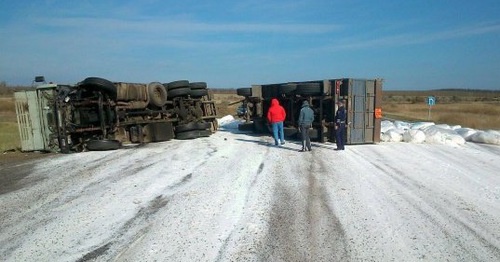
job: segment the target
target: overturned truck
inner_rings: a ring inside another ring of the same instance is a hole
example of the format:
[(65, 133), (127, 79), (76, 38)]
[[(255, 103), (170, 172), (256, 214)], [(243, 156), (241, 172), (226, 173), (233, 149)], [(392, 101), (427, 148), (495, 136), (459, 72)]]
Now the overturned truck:
[(346, 144), (360, 144), (375, 143), (380, 142), (382, 89), (383, 79), (363, 79), (341, 78), (323, 80), (257, 85), (247, 88), (237, 88), (237, 94), (244, 97), (242, 101), (242, 107), (246, 108), (244, 117), (247, 122), (239, 125), (239, 130), (253, 131), (257, 133), (269, 133), (270, 129), (266, 117), (272, 99), (276, 98), (285, 109), (287, 114), (284, 124), (284, 133), (289, 139), (298, 138), (299, 134), (297, 121), (303, 100), (308, 101), (315, 114), (314, 122), (310, 131), (311, 139), (320, 142), (335, 141), (334, 117), (337, 109), (336, 105), (339, 100), (344, 100), (346, 104), (347, 116)]
[(89, 150), (109, 150), (118, 149), (123, 143), (144, 143), (166, 141), (173, 139), (190, 139), (209, 136), (217, 130), (216, 109), (205, 82), (190, 82), (186, 80), (180, 80), (167, 83), (153, 82), (145, 84), (141, 83), (114, 82), (98, 77), (89, 77), (74, 85), (47, 84), (43, 77), (36, 77), (35, 82), (39, 84), (32, 90), (17, 91), (15, 94), (17, 115), (22, 151), (59, 151), (65, 153)]

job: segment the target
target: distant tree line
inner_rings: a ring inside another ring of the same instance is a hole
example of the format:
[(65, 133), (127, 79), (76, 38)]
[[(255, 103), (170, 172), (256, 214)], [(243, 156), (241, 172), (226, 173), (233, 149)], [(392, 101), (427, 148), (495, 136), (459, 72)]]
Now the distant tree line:
[(495, 90), (481, 89), (461, 89), (453, 88), (449, 88), (447, 89), (436, 89), (435, 91), (455, 92), (469, 92), (467, 93), (473, 92), (471, 93), (478, 92), (493, 93), (497, 93), (500, 92), (499, 90)]
[(224, 88), (210, 88), (210, 89), (213, 93), (220, 94), (236, 94), (236, 89)]

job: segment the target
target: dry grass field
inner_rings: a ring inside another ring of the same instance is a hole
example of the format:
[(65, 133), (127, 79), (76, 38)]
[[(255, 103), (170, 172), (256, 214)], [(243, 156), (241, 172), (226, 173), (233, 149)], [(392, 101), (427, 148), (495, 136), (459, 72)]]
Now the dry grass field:
[(500, 130), (500, 103), (464, 103), (442, 104), (437, 104), (429, 109), (429, 107), (425, 104), (394, 104), (396, 103), (383, 104), (383, 115), (388, 118), (395, 119), (404, 119), (418, 121), (431, 121), (437, 123), (444, 123), (452, 125), (460, 125), (464, 127), (479, 129), (496, 129)]
[[(478, 129), (491, 129), (500, 130), (500, 91), (491, 92), (469, 91), (458, 91), (384, 91), (382, 107), (384, 117), (394, 119), (416, 121), (431, 121), (437, 123), (443, 123)], [(0, 153), (9, 150), (19, 150), (20, 146), (13, 91), (0, 86)], [(236, 116), (236, 110), (240, 103), (233, 103), (240, 101), (243, 97), (237, 95), (235, 89), (211, 89), (212, 98), (215, 102), (218, 117), (222, 117), (228, 115)], [(429, 107), (426, 103), (426, 98), (430, 95), (436, 96), (437, 101), (436, 105), (431, 107), (431, 114), (429, 119)]]
[(8, 95), (0, 98), (0, 153), (9, 150), (16, 149), (20, 147), (20, 140), (17, 123), (17, 119), (15, 113), (15, 108), (14, 99), (13, 95)]
[(235, 90), (230, 89), (226, 90), (222, 89), (217, 89), (212, 91), (212, 98), (215, 102), (218, 117), (222, 117), (228, 115), (236, 116), (236, 110), (241, 103), (233, 103), (243, 99), (243, 97), (237, 95)]
[[(384, 91), (382, 107), (384, 117), (395, 119), (418, 121), (431, 121), (437, 123), (443, 123), (478, 129), (491, 129), (500, 130), (500, 91), (478, 91), (456, 90), (448, 91)], [(432, 96), (436, 97), (436, 104), (430, 108), (430, 115), (429, 112), (429, 107), (426, 102), (427, 96)]]

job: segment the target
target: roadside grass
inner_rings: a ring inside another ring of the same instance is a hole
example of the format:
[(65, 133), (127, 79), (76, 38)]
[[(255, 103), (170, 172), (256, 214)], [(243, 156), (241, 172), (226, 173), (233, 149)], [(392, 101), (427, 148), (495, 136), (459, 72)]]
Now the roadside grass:
[(494, 102), (482, 103), (480, 102), (474, 102), (470, 103), (461, 103), (439, 104), (432, 106), (429, 113), (429, 106), (424, 103), (417, 103), (413, 104), (405, 103), (385, 103), (382, 105), (383, 115), (389, 118), (413, 121), (429, 121), (437, 123), (445, 123), (451, 125), (460, 125), (463, 127), (478, 129), (491, 129), (500, 130), (500, 102)]
[(0, 97), (0, 113), (5, 112), (15, 112), (15, 101), (13, 96), (8, 96), (6, 97)]
[(19, 130), (17, 126), (16, 110), (15, 105), (14, 99), (14, 95), (9, 94), (4, 96), (5, 97), (0, 97), (0, 153), (9, 150), (18, 150), (21, 146), (21, 141), (19, 137)]
[(0, 120), (0, 153), (3, 152), (11, 150), (19, 150), (21, 145), (20, 140), (18, 126), (16, 122), (1, 122)]
[(9, 150), (14, 150), (20, 148), (20, 140), (16, 116), (15, 111), (15, 103), (13, 95), (9, 95), (4, 97), (0, 97), (0, 153)]

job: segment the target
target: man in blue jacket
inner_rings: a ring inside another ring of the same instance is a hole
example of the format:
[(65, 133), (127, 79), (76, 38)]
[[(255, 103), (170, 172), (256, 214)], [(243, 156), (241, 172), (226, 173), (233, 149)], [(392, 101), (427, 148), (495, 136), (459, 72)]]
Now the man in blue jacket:
[(343, 101), (338, 101), (338, 108), (335, 117), (335, 124), (336, 138), (336, 142), (337, 148), (334, 150), (344, 150), (345, 148), (345, 141), (344, 141), (346, 125), (346, 117), (345, 100), (341, 100)]
[(314, 120), (314, 111), (311, 109), (307, 100), (304, 100), (300, 112), (298, 122), (299, 128), (301, 133), (302, 143), (302, 148), (299, 152), (311, 151), (311, 144), (309, 134), (309, 130), (312, 126), (312, 124)]

